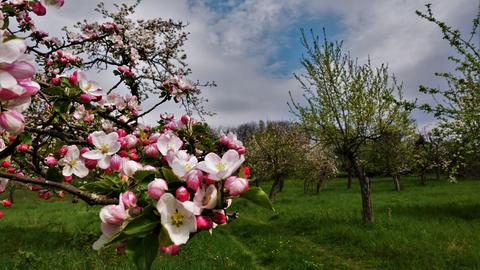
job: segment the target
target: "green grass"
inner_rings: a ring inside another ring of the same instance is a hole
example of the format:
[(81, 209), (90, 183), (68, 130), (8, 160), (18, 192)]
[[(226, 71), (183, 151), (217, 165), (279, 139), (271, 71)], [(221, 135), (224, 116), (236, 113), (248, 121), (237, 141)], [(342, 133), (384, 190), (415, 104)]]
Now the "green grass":
[[(289, 181), (275, 203), (278, 216), (240, 199), (232, 208), (240, 210), (240, 218), (227, 226), (215, 229), (213, 235), (203, 232), (192, 238), (177, 257), (159, 255), (154, 264), (154, 269), (480, 269), (480, 181), (463, 181), (453, 185), (444, 181), (431, 181), (427, 187), (420, 186), (418, 179), (403, 179), (403, 192), (395, 193), (390, 179), (373, 179), (373, 200), (376, 224), (367, 226), (362, 224), (360, 217), (360, 197), (357, 185), (347, 191), (344, 178), (332, 182), (319, 194), (304, 194), (301, 182)], [(88, 207), (84, 203), (72, 204), (67, 199), (44, 201), (38, 199), (30, 192), (17, 192), (15, 205), (6, 211), (6, 217), (0, 221), (0, 269), (134, 269), (124, 255), (116, 255), (113, 248), (97, 253), (90, 248), (100, 234), (98, 214), (99, 207)], [(386, 213), (391, 212), (391, 219)]]

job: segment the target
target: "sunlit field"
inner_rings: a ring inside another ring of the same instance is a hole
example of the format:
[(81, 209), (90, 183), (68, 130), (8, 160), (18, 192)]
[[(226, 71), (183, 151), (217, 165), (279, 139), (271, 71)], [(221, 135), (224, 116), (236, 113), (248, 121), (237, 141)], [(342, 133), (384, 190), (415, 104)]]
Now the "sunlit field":
[[(172, 257), (161, 254), (155, 261), (152, 269), (475, 269), (480, 268), (480, 181), (468, 180), (453, 184), (443, 181), (432, 181), (426, 186), (421, 186), (417, 178), (403, 178), (403, 192), (394, 192), (390, 178), (373, 178), (372, 192), (375, 214), (375, 225), (363, 225), (361, 219), (360, 196), (356, 185), (350, 190), (346, 189), (345, 179), (334, 180), (319, 194), (304, 194), (302, 183), (290, 179), (274, 203), (277, 215), (252, 205), (248, 201), (238, 200), (230, 209), (239, 209), (240, 217), (229, 225), (216, 229), (212, 236), (206, 230), (193, 237), (178, 256)], [(82, 202), (72, 205), (70, 197), (45, 201), (38, 199), (35, 193), (24, 191), (17, 191), (14, 206), (6, 211), (6, 215), (0, 226), (0, 269), (134, 269), (133, 265), (122, 255), (117, 255), (114, 247), (96, 253), (90, 247), (100, 234), (99, 207), (90, 207)]]

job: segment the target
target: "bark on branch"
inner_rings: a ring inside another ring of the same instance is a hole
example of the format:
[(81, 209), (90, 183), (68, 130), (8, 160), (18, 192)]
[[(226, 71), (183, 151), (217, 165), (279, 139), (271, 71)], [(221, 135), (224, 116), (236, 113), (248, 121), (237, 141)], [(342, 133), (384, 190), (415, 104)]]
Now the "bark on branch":
[(12, 174), (0, 172), (0, 177), (8, 179), (14, 181), (23, 183), (39, 185), (44, 186), (57, 188), (65, 191), (71, 194), (76, 196), (91, 205), (101, 205), (118, 204), (118, 198), (111, 198), (104, 195), (100, 195), (80, 190), (80, 189), (72, 185), (67, 183), (63, 183), (41, 179), (37, 179), (24, 176), (20, 176)]

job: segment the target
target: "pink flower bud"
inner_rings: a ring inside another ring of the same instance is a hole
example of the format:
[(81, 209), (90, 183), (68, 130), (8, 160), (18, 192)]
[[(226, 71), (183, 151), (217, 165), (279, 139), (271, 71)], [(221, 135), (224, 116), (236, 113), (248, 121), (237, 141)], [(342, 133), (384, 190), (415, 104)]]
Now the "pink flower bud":
[(194, 191), (197, 191), (203, 179), (203, 172), (197, 169), (194, 169), (187, 173), (186, 180), (187, 186)]
[(58, 162), (56, 158), (53, 156), (47, 156), (44, 161), (47, 165), (47, 166), (51, 167), (56, 166)]
[(4, 212), (2, 211), (0, 211), (0, 218), (1, 220), (4, 216)]
[(4, 129), (10, 132), (15, 133), (22, 133), (25, 125), (24, 122), (24, 116), (20, 113), (15, 110), (8, 110), (0, 113), (0, 126)]
[(247, 167), (243, 167), (243, 173), (248, 177), (252, 176), (251, 175), (251, 172), (250, 167), (246, 166)]
[(126, 213), (124, 207), (120, 205), (109, 205), (102, 208), (99, 214), (102, 221), (104, 223), (112, 225), (121, 225), (125, 219), (126, 217)]
[(125, 208), (127, 209), (129, 208), (136, 207), (137, 200), (135, 195), (133, 192), (129, 191), (126, 192), (121, 194), (121, 198)]
[(225, 190), (232, 196), (237, 196), (244, 192), (248, 190), (249, 186), (248, 180), (239, 177), (233, 176), (229, 176), (231, 177), (228, 177), (225, 183)]
[(156, 178), (156, 179), (148, 184), (147, 191), (148, 196), (155, 200), (159, 200), (168, 188), (167, 183), (164, 179), (158, 178)]
[(182, 202), (186, 202), (185, 201), (189, 200), (190, 196), (189, 192), (188, 191), (185, 187), (182, 186), (177, 189), (175, 194), (176, 194), (177, 201), (178, 200)]
[(93, 138), (92, 134), (89, 134), (87, 138), (87, 143), (91, 145), (93, 145)]
[(126, 244), (123, 242), (121, 242), (117, 244), (116, 250), (117, 254), (125, 254), (126, 248)]
[(135, 136), (130, 134), (130, 135), (125, 136), (126, 140), (126, 147), (129, 149), (134, 147), (138, 142), (138, 138)]
[(53, 195), (50, 191), (45, 191), (47, 192), (40, 192), (39, 195), (40, 198), (46, 200), (50, 199)]
[(58, 197), (63, 198), (64, 198), (65, 194), (64, 191), (60, 191), (58, 194)]
[(90, 151), (91, 150), (87, 147), (82, 147), (80, 150), (80, 155), (83, 155), (85, 153)]
[(63, 146), (59, 149), (59, 154), (62, 158), (63, 157), (67, 154), (68, 150), (68, 146), (65, 145)]
[(12, 206), (13, 203), (9, 200), (8, 199), (4, 199), (2, 202), (2, 204), (4, 207), (8, 207)]
[(186, 125), (187, 125), (190, 120), (190, 117), (187, 115), (182, 115), (180, 121), (181, 119), (181, 122)]
[(127, 151), (123, 150), (121, 151), (119, 151), (118, 154), (120, 157), (125, 158), (129, 156), (129, 153)]
[(147, 145), (144, 149), (145, 152), (148, 157), (154, 158), (158, 157), (159, 153), (158, 149), (156, 144), (149, 144), (151, 145)]
[(81, 95), (80, 98), (82, 102), (87, 104), (91, 102), (92, 99), (91, 95), (85, 93)]
[(246, 148), (242, 146), (240, 147), (239, 147), (235, 149), (239, 155), (245, 154), (246, 150)]
[(51, 79), (51, 83), (54, 85), (59, 85), (61, 81), (60, 78), (56, 77)]
[(123, 129), (117, 129), (116, 132), (120, 138), (125, 137), (127, 134), (127, 132)]
[(110, 160), (110, 168), (115, 171), (119, 171), (121, 169), (122, 161), (122, 157), (120, 157), (120, 156), (116, 154), (112, 156)]
[(97, 165), (98, 161), (99, 160), (86, 159), (85, 157), (84, 161), (85, 165), (88, 169), (95, 169)]
[(64, 176), (64, 181), (68, 183), (71, 183), (73, 179), (73, 176)]
[(2, 160), (1, 166), (6, 168), (10, 167), (10, 161), (6, 160), (5, 160), (3, 162)]
[(76, 71), (71, 75), (70, 75), (68, 79), (69, 79), (69, 82), (73, 85), (77, 85), (78, 81), (78, 72)]
[(139, 160), (139, 156), (135, 153), (130, 153), (129, 157), (131, 157), (129, 158), (135, 161), (138, 161)]
[(31, 6), (32, 10), (36, 15), (40, 16), (44, 16), (46, 13), (46, 8), (39, 2), (34, 2), (30, 4), (32, 5)]
[(9, 167), (6, 172), (11, 174), (15, 173), (15, 170), (17, 170), (13, 167)]
[(18, 147), (18, 151), (23, 152), (27, 152), (29, 150), (30, 146), (27, 144), (20, 144)]
[(163, 253), (174, 256), (178, 254), (180, 252), (181, 248), (179, 245), (172, 244), (172, 245), (166, 247), (161, 245), (160, 248)]
[(33, 185), (31, 187), (32, 192), (33, 191), (37, 191), (41, 189), (39, 186)]
[(199, 215), (201, 216), (196, 216), (197, 231), (198, 230), (208, 229), (212, 228), (213, 224), (211, 217), (203, 216)]
[(219, 225), (222, 225), (226, 223), (227, 219), (226, 215), (222, 212), (224, 211), (220, 211), (218, 212), (214, 212), (212, 216), (211, 217), (213, 221), (214, 222)]

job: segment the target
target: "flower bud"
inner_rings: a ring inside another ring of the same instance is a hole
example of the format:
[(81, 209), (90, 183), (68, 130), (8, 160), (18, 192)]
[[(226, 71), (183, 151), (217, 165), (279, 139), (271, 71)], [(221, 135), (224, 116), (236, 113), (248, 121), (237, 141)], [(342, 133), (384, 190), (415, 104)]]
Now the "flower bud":
[(54, 85), (59, 85), (61, 81), (59, 77), (56, 77), (51, 79), (51, 83)]
[(71, 176), (64, 176), (64, 181), (68, 183), (71, 183), (73, 179), (73, 176), (69, 175)]
[(25, 124), (24, 122), (25, 120), (23, 115), (15, 110), (8, 110), (0, 113), (0, 125), (1, 127), (9, 132), (15, 133), (19, 133), (23, 132)]
[(44, 16), (46, 13), (46, 8), (41, 4), (43, 3), (38, 2), (34, 2), (30, 4), (33, 12), (37, 15), (40, 16)]
[(47, 165), (47, 166), (51, 167), (56, 166), (58, 162), (56, 158), (55, 157), (50, 155), (45, 158), (45, 160), (44, 160)]
[(31, 187), (31, 191), (37, 191), (41, 189), (39, 186), (33, 185)]
[(122, 157), (120, 157), (120, 156), (116, 154), (112, 156), (110, 160), (110, 168), (115, 171), (119, 171), (121, 169), (122, 161)]
[(65, 194), (64, 191), (60, 191), (58, 194), (58, 197), (63, 198), (64, 198)]
[(180, 121), (181, 119), (181, 122), (186, 125), (187, 125), (190, 120), (190, 117), (187, 115), (182, 115)]
[(4, 199), (2, 202), (2, 204), (4, 207), (8, 207), (12, 206), (13, 203), (9, 200), (8, 199)]
[(122, 224), (126, 217), (125, 209), (120, 205), (109, 205), (102, 208), (99, 215), (103, 223), (106, 223), (112, 225), (118, 225)]
[(222, 212), (224, 211), (217, 211), (219, 212), (214, 212), (211, 217), (213, 222), (214, 222), (219, 225), (222, 225), (226, 223), (227, 219), (226, 215)]
[(0, 218), (1, 220), (4, 216), (4, 212), (2, 211), (0, 211)]
[(9, 167), (6, 171), (6, 172), (11, 174), (15, 173), (15, 170), (17, 170), (13, 167)]
[(194, 169), (187, 173), (186, 180), (187, 186), (194, 191), (197, 191), (203, 179), (203, 172), (197, 169)]
[(5, 168), (10, 167), (10, 161), (6, 160), (2, 161), (1, 166), (3, 167), (7, 167)]
[(31, 147), (27, 144), (20, 144), (17, 149), (19, 150), (17, 151), (23, 152), (27, 152), (30, 148)]
[(68, 146), (65, 145), (63, 146), (59, 149), (59, 154), (62, 158), (63, 157), (67, 154), (68, 150)]
[(154, 158), (158, 157), (159, 153), (158, 149), (156, 144), (149, 144), (144, 148), (145, 154), (149, 157)]
[(91, 95), (85, 93), (81, 95), (80, 98), (82, 102), (86, 104), (90, 103), (92, 99)]
[(248, 190), (249, 186), (248, 180), (239, 177), (233, 176), (229, 177), (228, 177), (225, 183), (225, 190), (232, 196), (237, 196), (244, 192)]
[(159, 200), (168, 188), (167, 183), (166, 181), (160, 178), (157, 178), (148, 184), (147, 191), (148, 196), (155, 200)]
[(77, 85), (78, 81), (78, 73), (76, 70), (73, 74), (68, 77), (69, 81), (72, 85)]
[(130, 191), (128, 191), (126, 192), (121, 194), (121, 198), (125, 208), (127, 209), (130, 208), (135, 207), (137, 202), (137, 199), (134, 193)]
[(172, 244), (172, 245), (166, 247), (161, 245), (160, 248), (163, 253), (174, 256), (178, 254), (180, 252), (181, 248), (179, 245)]
[(138, 161), (139, 160), (139, 156), (135, 153), (130, 153), (129, 157), (131, 157), (129, 158), (135, 161)]
[(189, 192), (188, 191), (185, 187), (182, 186), (177, 189), (175, 194), (176, 194), (177, 201), (178, 200), (182, 202), (186, 202), (185, 201), (189, 200), (190, 196)]
[(198, 230), (208, 229), (212, 228), (213, 224), (211, 217), (203, 216), (199, 215), (201, 216), (196, 216), (197, 231)]
[(120, 138), (125, 137), (127, 134), (127, 132), (123, 129), (117, 129), (116, 132)]
[(250, 167), (246, 166), (247, 167), (243, 167), (243, 173), (248, 177), (252, 176), (251, 175), (251, 172)]
[(91, 170), (96, 168), (98, 161), (98, 160), (89, 159), (85, 158), (84, 161), (85, 166), (89, 169), (91, 169)]
[(126, 147), (129, 149), (134, 147), (138, 142), (138, 138), (135, 136), (130, 134), (130, 135), (125, 136), (126, 140)]
[(121, 151), (119, 151), (118, 154), (120, 157), (125, 158), (129, 156), (129, 153), (127, 151), (123, 150)]
[(246, 150), (247, 149), (243, 146), (239, 147), (235, 149), (239, 155), (245, 154)]

